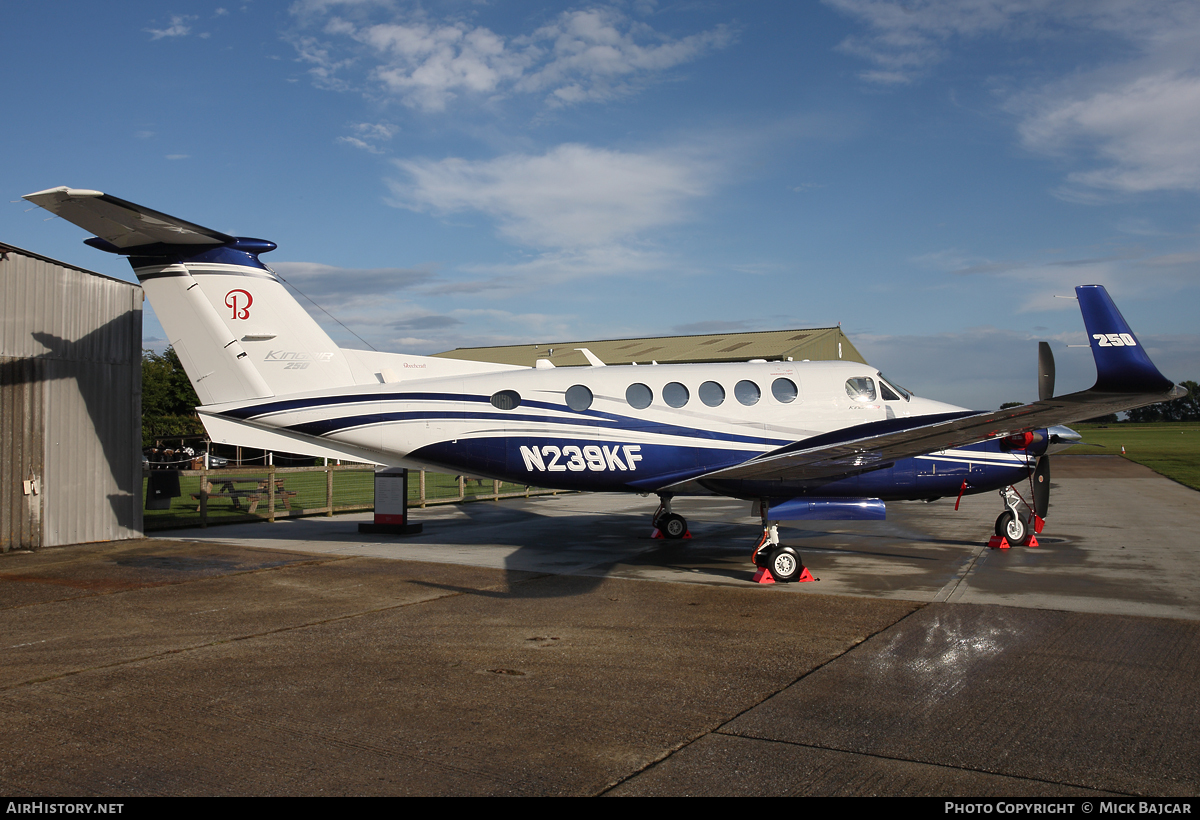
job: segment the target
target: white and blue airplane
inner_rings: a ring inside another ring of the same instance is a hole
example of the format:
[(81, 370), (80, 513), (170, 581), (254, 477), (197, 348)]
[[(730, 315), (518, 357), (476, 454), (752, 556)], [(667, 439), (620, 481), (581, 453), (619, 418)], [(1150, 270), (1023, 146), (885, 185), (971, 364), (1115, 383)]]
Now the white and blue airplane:
[[(794, 580), (804, 568), (795, 550), (778, 542), (778, 521), (884, 518), (886, 500), (923, 500), (1000, 490), (1005, 508), (996, 522), (996, 534), (1020, 543), (1041, 527), (1049, 506), (1049, 455), (1079, 440), (1079, 434), (1061, 425), (1186, 395), (1158, 371), (1102, 286), (1075, 288), (1099, 375), (1091, 390), (1053, 397), (1053, 360), (1046, 342), (1039, 349), (1039, 402), (1000, 411), (977, 412), (913, 395), (866, 364), (842, 361), (750, 361), (745, 363), (608, 366), (586, 351), (591, 367), (558, 368), (541, 359), (534, 368), (340, 348), (305, 311), (259, 256), (276, 248), (273, 242), (221, 233), (93, 190), (59, 187), (27, 195), (28, 200), (93, 233), (88, 246), (127, 256), (203, 404), (196, 409), (213, 441), (257, 448), (459, 473), (557, 489), (656, 493), (662, 501), (652, 520), (666, 538), (684, 538), (688, 524), (670, 508), (675, 495), (716, 494), (757, 501), (764, 529), (753, 559), (780, 581)], [(1029, 481), (1028, 502), (1014, 487)]]

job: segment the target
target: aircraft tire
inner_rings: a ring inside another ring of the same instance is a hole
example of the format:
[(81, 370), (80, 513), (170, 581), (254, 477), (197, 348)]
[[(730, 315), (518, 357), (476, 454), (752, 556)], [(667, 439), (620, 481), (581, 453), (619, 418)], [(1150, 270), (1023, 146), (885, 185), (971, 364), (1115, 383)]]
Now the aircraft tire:
[(666, 539), (675, 540), (683, 538), (686, 534), (688, 530), (686, 521), (681, 515), (671, 514), (662, 516), (657, 523), (657, 527)]
[(795, 581), (804, 568), (795, 550), (787, 546), (779, 546), (771, 553), (768, 563), (768, 568), (776, 582), (783, 583)]
[(1028, 533), (1028, 525), (1025, 519), (1011, 511), (1006, 511), (997, 518), (995, 530), (996, 535), (1006, 538), (1012, 544), (1017, 544), (1024, 541)]

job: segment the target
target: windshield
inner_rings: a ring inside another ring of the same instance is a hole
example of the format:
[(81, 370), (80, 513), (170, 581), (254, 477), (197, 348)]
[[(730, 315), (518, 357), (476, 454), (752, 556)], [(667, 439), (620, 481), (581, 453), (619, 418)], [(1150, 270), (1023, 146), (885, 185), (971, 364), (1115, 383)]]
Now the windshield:
[[(899, 400), (900, 396), (906, 401), (910, 400), (911, 396), (910, 392), (899, 386), (894, 382), (883, 376), (882, 373), (877, 373), (881, 383), (881, 391), (885, 400)], [(899, 395), (889, 395), (889, 387), (892, 392)]]

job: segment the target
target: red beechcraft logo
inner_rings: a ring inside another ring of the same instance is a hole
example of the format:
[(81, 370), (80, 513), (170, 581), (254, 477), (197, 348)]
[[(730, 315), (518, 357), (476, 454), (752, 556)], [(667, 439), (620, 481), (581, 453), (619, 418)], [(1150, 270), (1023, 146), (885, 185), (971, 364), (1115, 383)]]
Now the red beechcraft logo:
[(253, 298), (249, 292), (243, 289), (235, 289), (228, 292), (225, 296), (225, 305), (233, 310), (232, 319), (247, 319), (249, 316), (249, 309), (253, 302)]

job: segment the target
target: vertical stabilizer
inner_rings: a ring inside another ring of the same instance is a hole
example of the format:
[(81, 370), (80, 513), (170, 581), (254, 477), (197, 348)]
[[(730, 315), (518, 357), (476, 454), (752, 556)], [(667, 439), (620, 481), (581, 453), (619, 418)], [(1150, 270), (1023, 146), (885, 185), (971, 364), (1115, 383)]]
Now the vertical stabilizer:
[(86, 243), (98, 249), (127, 256), (202, 402), (206, 405), (355, 384), (353, 374), (343, 352), (257, 257), (277, 247), (269, 241), (227, 235), (96, 191), (59, 187), (28, 195), (24, 198), (97, 235)]

